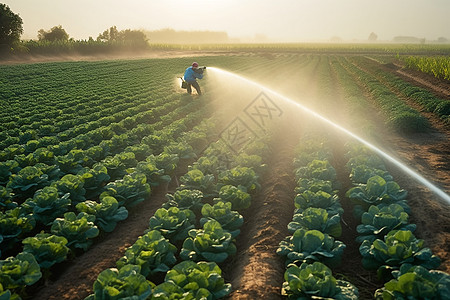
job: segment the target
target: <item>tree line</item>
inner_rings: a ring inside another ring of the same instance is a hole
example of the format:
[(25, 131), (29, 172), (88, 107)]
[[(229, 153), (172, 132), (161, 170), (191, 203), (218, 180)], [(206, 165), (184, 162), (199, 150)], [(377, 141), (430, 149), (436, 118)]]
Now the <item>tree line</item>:
[(119, 31), (114, 25), (98, 35), (95, 40), (91, 37), (87, 40), (76, 40), (70, 37), (66, 31), (61, 25), (55, 26), (48, 30), (40, 29), (37, 35), (38, 40), (21, 40), (20, 37), (23, 33), (23, 22), (20, 16), (16, 14), (6, 5), (0, 3), (0, 55), (17, 54), (73, 54), (75, 53), (84, 55), (104, 53), (112, 53), (120, 51), (135, 51), (144, 50), (149, 47), (145, 33), (141, 31), (128, 29)]

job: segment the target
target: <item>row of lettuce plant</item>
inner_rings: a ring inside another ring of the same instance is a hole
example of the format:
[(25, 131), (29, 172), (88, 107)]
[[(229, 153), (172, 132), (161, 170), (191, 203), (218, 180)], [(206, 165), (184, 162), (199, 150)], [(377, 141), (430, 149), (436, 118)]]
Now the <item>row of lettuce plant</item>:
[[(236, 253), (235, 239), (238, 235), (243, 222), (241, 211), (250, 207), (252, 194), (258, 189), (257, 174), (264, 170), (261, 154), (266, 150), (264, 144), (256, 142), (248, 146), (244, 152), (238, 155), (231, 155), (229, 149), (220, 141), (210, 145), (196, 162), (190, 166), (187, 173), (180, 177), (180, 185), (174, 193), (166, 195), (168, 200), (150, 219), (148, 231), (126, 250), (125, 254), (117, 263), (117, 268), (111, 268), (101, 272), (93, 286), (94, 293), (86, 299), (107, 299), (113, 292), (122, 297), (136, 297), (136, 299), (219, 299), (231, 293), (231, 285), (224, 281), (220, 267)], [(136, 288), (125, 289), (124, 285), (131, 285)], [(164, 281), (157, 278), (164, 275)], [(162, 283), (155, 285), (158, 280)]]
[(389, 72), (383, 70), (381, 66), (370, 61), (364, 57), (355, 58), (355, 56), (352, 60), (367, 71), (367, 66), (370, 66), (370, 72), (375, 76), (381, 80), (383, 84), (404, 96), (415, 101), (423, 106), (427, 111), (432, 112), (444, 119), (449, 119), (450, 111), (450, 101), (438, 98), (429, 91), (423, 88), (414, 85)]
[(0, 154), (2, 160), (1, 164), (8, 166), (8, 160), (16, 160), (20, 165), (31, 165), (38, 162), (46, 162), (53, 160), (55, 156), (62, 156), (67, 154), (74, 149), (85, 150), (99, 146), (107, 140), (117, 136), (121, 136), (140, 125), (152, 128), (157, 128), (162, 126), (162, 120), (158, 121), (159, 117), (168, 114), (167, 118), (171, 118), (180, 113), (181, 107), (170, 113), (168, 113), (180, 104), (176, 101), (171, 101), (154, 108), (140, 112), (132, 113), (128, 116), (120, 120), (116, 120), (115, 116), (106, 117), (98, 121), (83, 125), (86, 132), (79, 132), (75, 135), (68, 132), (63, 132), (58, 136), (49, 136), (36, 140), (30, 140), (25, 143), (13, 145), (3, 150)]
[[(88, 200), (77, 204), (76, 208), (78, 215), (72, 211), (65, 213), (63, 218), (56, 218), (51, 225), (50, 233), (41, 232), (34, 237), (23, 239), (24, 250), (15, 257), (10, 257), (0, 262), (1, 269), (5, 271), (0, 281), (4, 288), (4, 295), (9, 295), (13, 298), (22, 293), (25, 286), (34, 284), (42, 276), (40, 270), (47, 271), (54, 264), (66, 260), (70, 253), (74, 254), (75, 249), (86, 251), (92, 243), (92, 239), (99, 235), (99, 229), (105, 232), (111, 232), (115, 227), (117, 222), (127, 218), (128, 214), (127, 208), (135, 205), (149, 196), (150, 190), (150, 185), (157, 185), (170, 179), (179, 162), (191, 159), (203, 149), (201, 145), (207, 145), (206, 135), (212, 136), (209, 122), (204, 122), (178, 139), (179, 143), (185, 145), (182, 149), (175, 143), (169, 144), (159, 156), (150, 155), (148, 160), (140, 162), (135, 168), (126, 170), (130, 173), (122, 179), (106, 185), (99, 201)], [(66, 193), (59, 201), (57, 191), (40, 191), (44, 193), (51, 194), (57, 205), (51, 207), (50, 212), (70, 203)], [(166, 165), (167, 169), (158, 169), (160, 162)], [(12, 268), (18, 271), (13, 274), (7, 270)], [(24, 280), (31, 275), (33, 280)], [(165, 157), (171, 158), (168, 164)], [(175, 153), (181, 149), (182, 153)], [(158, 157), (163, 159), (158, 161)]]
[[(171, 66), (151, 77), (141, 76), (128, 76), (130, 71), (141, 75), (150, 71), (139, 67), (131, 71), (128, 66), (121, 66), (119, 62), (106, 62), (98, 70), (99, 64), (83, 62), (82, 72), (63, 67), (61, 63), (51, 63), (44, 66), (29, 65), (11, 66), (1, 75), (2, 87), (0, 94), (0, 99), (8, 99), (8, 104), (0, 114), (3, 121), (0, 127), (1, 134), (5, 133), (12, 138), (16, 138), (28, 130), (35, 130), (39, 136), (53, 134), (53, 130), (59, 131), (100, 119), (117, 113), (121, 111), (136, 110), (136, 104), (151, 103), (161, 95), (170, 92), (172, 87), (168, 85), (160, 85), (159, 82), (171, 76), (170, 71)], [(146, 61), (146, 65), (155, 66), (156, 61)], [(90, 80), (92, 74), (95, 74), (96, 81)], [(128, 65), (139, 64), (136, 62), (132, 62)], [(121, 76), (121, 71), (128, 75)], [(121, 77), (115, 82), (114, 77)], [(40, 73), (44, 76), (33, 76)], [(28, 134), (21, 138), (26, 139)], [(22, 81), (16, 81), (20, 77)], [(103, 107), (99, 111), (97, 107)], [(76, 112), (76, 118), (72, 117)]]
[(338, 280), (333, 276), (331, 268), (338, 266), (341, 262), (341, 258), (346, 245), (336, 239), (342, 235), (341, 218), (343, 211), (337, 193), (339, 189), (335, 170), (330, 162), (334, 158), (323, 134), (318, 132), (313, 132), (301, 139), (294, 162), (295, 176), (297, 180), (294, 217), (288, 225), (288, 231), (293, 235), (286, 237), (280, 244), (276, 253), (285, 258), (287, 269), (284, 275), (285, 282), (282, 287), (282, 294), (287, 295), (289, 299), (310, 299), (314, 297), (322, 299), (358, 299), (358, 289), (350, 283), (342, 280)]
[[(192, 120), (192, 116), (188, 119), (175, 120), (179, 118), (182, 112), (194, 114), (198, 114), (198, 112), (193, 112), (198, 105), (190, 105), (175, 114), (171, 115), (172, 124), (156, 131), (155, 129), (161, 127), (163, 122), (158, 122), (155, 126), (144, 124), (138, 126), (120, 135), (115, 135), (109, 140), (102, 141), (98, 146), (94, 146), (86, 150), (76, 149), (71, 150), (67, 155), (56, 156), (53, 151), (46, 149), (38, 153), (42, 155), (36, 156), (29, 154), (23, 161), (20, 155), (16, 156), (14, 160), (7, 161), (6, 163), (0, 163), (1, 179), (0, 183), (11, 193), (14, 201), (22, 201), (32, 194), (38, 189), (51, 184), (55, 181), (60, 180), (68, 175), (76, 175), (87, 168), (92, 169), (96, 164), (101, 163), (110, 169), (114, 168), (119, 158), (124, 158), (141, 160), (147, 156), (149, 152), (157, 153), (162, 150), (162, 145), (159, 135), (162, 134), (167, 135), (178, 133), (183, 130), (187, 121)], [(116, 175), (111, 177), (116, 180)]]
[(402, 100), (398, 98), (396, 94), (391, 91), (378, 80), (363, 70), (357, 65), (350, 62), (346, 59), (342, 59), (341, 62), (345, 69), (352, 74), (357, 81), (366, 88), (368, 92), (373, 98), (376, 104), (383, 114), (386, 125), (396, 130), (403, 132), (421, 132), (427, 129), (429, 126), (428, 120), (417, 111), (408, 105)]
[[(189, 121), (184, 118), (179, 118), (188, 114), (196, 113), (199, 104), (192, 103), (164, 116), (161, 121), (154, 124), (138, 124), (132, 123), (131, 129), (122, 129), (119, 135), (114, 134), (110, 140), (106, 139), (102, 141), (96, 146), (92, 146), (86, 150), (79, 149), (80, 144), (75, 141), (67, 144), (44, 148), (26, 156), (22, 155), (16, 155), (14, 160), (10, 160), (0, 164), (0, 184), (4, 185), (13, 192), (17, 191), (17, 197), (25, 198), (20, 196), (26, 190), (31, 188), (31, 192), (36, 189), (36, 185), (30, 177), (31, 173), (38, 173), (40, 178), (43, 174), (49, 175), (47, 180), (43, 180), (46, 184), (68, 174), (76, 174), (85, 167), (91, 168), (97, 163), (102, 161), (106, 163), (115, 155), (122, 153), (131, 151), (136, 153), (136, 158), (145, 157), (146, 152), (153, 151), (157, 152), (162, 150), (161, 140), (160, 136), (166, 137), (171, 134), (178, 133), (183, 129), (179, 123)], [(87, 137), (79, 140), (88, 144), (93, 142), (91, 138)], [(25, 176), (30, 180), (23, 180)], [(97, 138), (100, 142), (101, 137)]]
[(413, 236), (417, 225), (409, 223), (410, 208), (407, 202), (407, 191), (401, 189), (387, 170), (383, 161), (366, 147), (355, 143), (349, 143), (347, 156), (348, 160), (347, 166), (350, 172), (350, 178), (355, 187), (348, 190), (346, 195), (355, 203), (354, 210), (354, 216), (361, 222), (357, 227), (358, 236), (356, 240), (361, 244), (359, 249), (362, 256), (362, 265), (369, 270), (376, 270), (379, 279), (385, 282), (384, 287), (379, 289), (375, 292), (375, 298), (380, 299), (447, 299), (450, 295), (450, 275), (436, 269), (441, 263), (439, 258), (432, 254), (431, 250), (424, 245), (424, 241)]
[[(198, 142), (200, 146), (203, 134), (194, 131), (190, 134), (181, 135), (182, 132), (202, 115), (202, 111), (197, 111), (165, 128), (160, 134), (165, 138), (159, 140), (159, 147), (151, 149), (148, 145), (144, 144), (144, 151), (139, 147), (135, 149), (131, 148), (126, 152), (119, 154), (104, 162), (95, 164), (92, 168), (81, 167), (77, 174), (67, 174), (59, 180), (42, 184), (32, 196), (19, 205), (11, 198), (3, 203), (11, 208), (2, 213), (3, 218), (0, 230), (3, 239), (0, 243), (2, 250), (8, 250), (36, 228), (43, 228), (52, 224), (56, 217), (60, 217), (67, 211), (74, 211), (77, 204), (88, 199), (94, 200), (105, 193), (118, 199), (120, 205), (138, 203), (145, 198), (140, 194), (146, 192), (133, 187), (142, 182), (148, 181), (157, 184), (152, 178), (164, 171), (169, 176), (173, 172), (179, 159), (189, 158), (193, 156), (193, 147), (188, 145)], [(131, 172), (136, 166), (139, 170), (138, 174)], [(8, 189), (6, 193), (3, 198), (7, 198)]]
[[(47, 116), (36, 114), (4, 124), (4, 126), (12, 129), (3, 129), (1, 135), (4, 139), (1, 144), (2, 148), (10, 145), (16, 143), (24, 144), (30, 140), (41, 138), (47, 136), (55, 136), (63, 141), (69, 135), (75, 135), (78, 133), (85, 133), (88, 127), (97, 126), (106, 120), (113, 118), (119, 121), (134, 112), (144, 111), (146, 107), (151, 107), (151, 100), (147, 98), (138, 98), (129, 103), (123, 103), (124, 99), (119, 99), (116, 101), (112, 101), (112, 107), (102, 106), (102, 110), (94, 109), (98, 105), (103, 105), (97, 101), (92, 101), (90, 109), (93, 111), (88, 115), (83, 114), (83, 109), (78, 109), (72, 108), (65, 114), (61, 109), (58, 114)], [(35, 112), (31, 109), (29, 113), (31, 114)], [(21, 121), (24, 125), (20, 126)], [(136, 108), (140, 105), (140, 109)], [(16, 123), (16, 127), (12, 126)], [(77, 118), (74, 118), (76, 113)]]
[[(55, 144), (86, 133), (94, 129), (109, 125), (113, 123), (117, 123), (131, 117), (168, 102), (156, 97), (158, 95), (153, 95), (150, 97), (139, 97), (128, 102), (124, 102), (125, 99), (120, 99), (116, 105), (109, 108), (103, 106), (101, 110), (95, 109), (91, 115), (84, 115), (78, 110), (72, 109), (71, 114), (58, 121), (53, 120), (52, 124), (44, 125), (40, 124), (44, 116), (33, 116), (28, 118), (28, 124), (22, 126), (22, 129), (16, 128), (2, 131), (0, 135), (3, 137), (0, 147), (5, 148), (10, 147), (15, 144), (20, 144), (24, 145), (30, 142), (27, 149), (36, 144), (41, 145), (50, 143)], [(96, 107), (95, 103), (90, 103), (94, 109)], [(59, 115), (54, 119), (60, 119)], [(53, 119), (44, 119), (48, 121)]]

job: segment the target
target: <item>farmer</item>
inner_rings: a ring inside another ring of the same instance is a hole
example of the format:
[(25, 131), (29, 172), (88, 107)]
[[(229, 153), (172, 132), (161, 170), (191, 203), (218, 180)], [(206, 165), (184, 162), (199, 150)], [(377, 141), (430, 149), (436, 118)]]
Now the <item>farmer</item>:
[(193, 62), (191, 66), (187, 68), (184, 74), (184, 79), (187, 83), (187, 91), (190, 95), (192, 91), (191, 86), (193, 86), (196, 90), (198, 94), (198, 95), (202, 95), (201, 90), (199, 85), (196, 79), (202, 79), (203, 77), (203, 69), (198, 69), (199, 65), (197, 62)]

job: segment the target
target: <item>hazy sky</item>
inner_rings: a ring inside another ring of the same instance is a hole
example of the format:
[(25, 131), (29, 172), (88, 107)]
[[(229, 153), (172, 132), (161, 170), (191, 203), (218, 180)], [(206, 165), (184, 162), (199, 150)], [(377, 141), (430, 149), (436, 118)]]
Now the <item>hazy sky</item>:
[(434, 40), (440, 37), (450, 38), (450, 0), (39, 0), (38, 0), (0, 0), (0, 2), (8, 5), (14, 13), (19, 14), (23, 21), (24, 32), (22, 39), (37, 38), (38, 29), (49, 30), (52, 26), (61, 25), (72, 38), (79, 39), (88, 39), (90, 35), (95, 39), (100, 33), (114, 25), (120, 30), (129, 29), (140, 29), (155, 30), (167, 28), (178, 30), (199, 30), (226, 31), (230, 37), (253, 37), (257, 34), (264, 35), (273, 40), (292, 41), (327, 40), (334, 36), (347, 40), (366, 40), (371, 32), (378, 34), (378, 40), (391, 40), (395, 36), (412, 36)]

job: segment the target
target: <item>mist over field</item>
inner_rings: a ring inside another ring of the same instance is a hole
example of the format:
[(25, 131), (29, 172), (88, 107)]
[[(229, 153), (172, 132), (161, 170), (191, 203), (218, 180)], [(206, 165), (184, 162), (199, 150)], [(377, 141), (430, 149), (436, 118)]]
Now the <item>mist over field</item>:
[[(220, 1), (193, 0), (188, 2), (179, 0), (158, 0), (150, 1), (138, 0), (125, 2), (117, 0), (105, 1), (60, 1), (44, 0), (40, 1), (28, 0), (2, 0), (24, 20), (24, 31), (22, 39), (36, 39), (38, 30), (60, 25), (67, 31), (71, 38), (78, 39), (95, 38), (108, 27), (115, 26), (120, 30), (128, 28), (150, 32), (149, 39), (152, 43), (152, 34), (155, 43), (171, 41), (179, 43), (270, 42), (315, 42), (319, 41), (348, 42), (373, 41), (394, 41), (399, 38), (398, 42), (415, 41), (401, 38), (412, 37), (430, 42), (450, 39), (450, 22), (448, 16), (450, 9), (450, 2), (445, 0), (422, 1), (418, 0), (404, 0), (392, 1), (328, 0), (316, 1), (304, 0), (258, 1), (254, 0), (242, 1), (232, 0)], [(203, 32), (203, 35), (188, 36), (191, 31)], [(167, 29), (179, 32), (177, 37)], [(213, 37), (205, 32), (214, 32)], [(161, 30), (166, 30), (163, 36)]]

